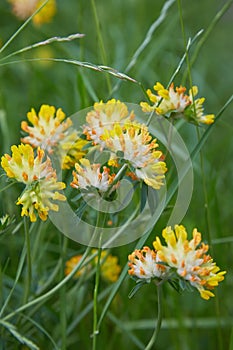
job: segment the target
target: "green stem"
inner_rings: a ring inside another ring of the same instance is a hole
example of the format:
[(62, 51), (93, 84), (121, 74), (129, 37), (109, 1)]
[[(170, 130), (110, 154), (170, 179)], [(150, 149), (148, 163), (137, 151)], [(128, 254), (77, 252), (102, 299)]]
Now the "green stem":
[[(156, 30), (163, 22), (166, 18), (169, 8), (174, 4), (175, 0), (169, 0), (164, 3), (159, 16), (151, 25), (144, 38), (142, 42), (136, 50), (132, 57), (132, 58), (127, 66), (124, 71), (125, 73), (129, 72), (136, 63), (138, 59), (138, 58), (147, 46), (149, 45), (153, 38), (153, 35)], [(120, 81), (118, 81), (113, 88), (111, 92), (111, 95), (116, 92), (120, 85)]]
[[(203, 152), (204, 151), (200, 150), (200, 163), (202, 180), (204, 199), (204, 206), (205, 216), (207, 231), (208, 243), (210, 247), (210, 251), (212, 248), (210, 230), (210, 219), (209, 204), (207, 187), (206, 180), (204, 165), (204, 161)], [(198, 127), (196, 128), (198, 137), (198, 142), (200, 142), (200, 131)], [(211, 253), (213, 253), (212, 251)]]
[(24, 217), (24, 228), (26, 245), (27, 257), (27, 274), (25, 284), (25, 288), (24, 292), (23, 303), (27, 303), (29, 296), (31, 285), (32, 270), (31, 265), (31, 256), (30, 237), (28, 221), (28, 217)]
[[(66, 318), (66, 285), (63, 285), (60, 291), (59, 299), (60, 303), (60, 315), (61, 343), (61, 350), (66, 350), (66, 329), (67, 325)], [(61, 257), (62, 261), (60, 269), (60, 277), (62, 278), (64, 274), (65, 262), (65, 260), (67, 248), (68, 238), (63, 235), (61, 238), (60, 247), (61, 245)]]
[[(92, 350), (96, 350), (97, 342), (97, 335), (99, 334), (98, 319), (98, 295), (100, 279), (101, 261), (101, 256), (102, 250), (101, 246), (102, 240), (102, 231), (99, 238), (99, 241), (98, 251), (96, 267), (95, 284), (93, 298), (93, 331), (92, 335), (93, 339), (92, 346)], [(104, 211), (103, 215), (101, 211), (99, 211), (98, 214), (96, 225), (97, 229), (100, 225), (101, 224), (104, 228), (104, 224), (106, 219), (106, 214)]]
[(45, 0), (41, 6), (30, 16), (10, 38), (2, 47), (0, 50), (0, 55), (9, 45), (20, 33), (26, 26), (37, 13), (46, 5), (49, 0)]
[[(215, 27), (216, 25), (225, 13), (231, 6), (233, 2), (233, 0), (229, 0), (229, 1), (225, 3), (223, 7), (217, 13), (207, 29), (205, 30), (204, 34), (198, 43), (194, 52), (193, 52), (190, 64), (191, 66), (192, 67), (196, 60), (201, 49), (204, 44)], [(185, 72), (184, 76), (184, 80), (186, 80), (187, 72)]]
[[(204, 159), (203, 152), (204, 151), (200, 150), (200, 159), (201, 171), (203, 188), (204, 198), (204, 203), (205, 217), (207, 229), (207, 235), (209, 247), (211, 255), (213, 254), (212, 240), (210, 232), (210, 223), (211, 221), (210, 216), (209, 203), (207, 187), (205, 171), (204, 166)], [(219, 350), (223, 350), (222, 335), (222, 333), (220, 323), (220, 311), (219, 298), (217, 293), (216, 292), (215, 303), (215, 309), (217, 320), (219, 321), (219, 325), (217, 328), (217, 335)], [(198, 128), (197, 126), (198, 141), (200, 141), (200, 133)]]
[(102, 248), (100, 246), (98, 249), (97, 263), (96, 266), (96, 270), (95, 283), (93, 301), (93, 337), (92, 350), (96, 350), (97, 336), (99, 334), (98, 325), (98, 311), (97, 307), (98, 303), (98, 293), (100, 277), (100, 268)]
[[(102, 34), (101, 35), (100, 23), (97, 12), (95, 0), (91, 0), (91, 3), (94, 16), (97, 33), (97, 35), (99, 42), (101, 57), (102, 60), (104, 65), (107, 65), (106, 51), (105, 50)], [(106, 79), (107, 85), (109, 93), (110, 95), (111, 93), (111, 82), (109, 77), (107, 74)]]
[(128, 164), (126, 163), (125, 162), (119, 171), (111, 184), (108, 189), (105, 193), (103, 197), (104, 199), (107, 198), (111, 191), (114, 185), (118, 183), (117, 182), (121, 180), (125, 174), (126, 170), (127, 170)]
[(155, 329), (149, 342), (145, 348), (145, 350), (151, 350), (156, 341), (160, 330), (161, 329), (162, 319), (162, 285), (163, 284), (159, 283), (157, 285), (157, 289), (158, 307), (158, 315), (156, 323)]
[(16, 51), (6, 56), (1, 59), (0, 60), (1, 61), (8, 59), (19, 54), (24, 53), (31, 50), (42, 46), (49, 45), (52, 43), (57, 42), (66, 42), (74, 40), (78, 38), (80, 38), (84, 37), (84, 34), (83, 34), (75, 33), (77, 34), (72, 34), (66, 37), (52, 37), (43, 41), (39, 42), (36, 43), (23, 48)]
[[(185, 31), (183, 18), (182, 11), (181, 0), (177, 0), (178, 7), (180, 18), (180, 22), (182, 34), (184, 45), (185, 50), (186, 62), (188, 70), (188, 74), (190, 87), (192, 87), (192, 83), (191, 68), (188, 52), (188, 49)], [(191, 89), (191, 93), (193, 94), (193, 92)], [(194, 105), (194, 110), (195, 108), (195, 103)]]

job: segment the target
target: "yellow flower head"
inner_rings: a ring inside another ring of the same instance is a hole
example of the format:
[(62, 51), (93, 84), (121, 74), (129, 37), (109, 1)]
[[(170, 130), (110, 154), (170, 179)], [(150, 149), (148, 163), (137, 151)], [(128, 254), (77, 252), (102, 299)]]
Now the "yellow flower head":
[[(74, 256), (67, 261), (66, 260), (65, 269), (65, 275), (66, 275), (70, 274), (77, 264), (78, 264), (82, 257), (82, 255), (78, 255)], [(91, 265), (89, 264), (84, 266), (79, 270), (78, 270), (74, 276), (75, 280), (76, 279), (82, 275), (86, 273), (91, 269)]]
[(143, 279), (149, 282), (154, 278), (163, 278), (169, 269), (164, 265), (163, 264), (159, 264), (160, 259), (159, 259), (157, 254), (156, 251), (150, 249), (149, 247), (145, 246), (143, 249), (139, 250), (136, 249), (133, 253), (128, 256), (129, 263), (128, 264), (130, 269), (128, 270), (129, 275), (136, 277), (140, 279)]
[(187, 238), (187, 233), (185, 227), (181, 225), (175, 225), (175, 229), (174, 231), (169, 227), (165, 228), (162, 234), (167, 244), (167, 247), (162, 245), (159, 237), (156, 237), (156, 241), (153, 243), (154, 247), (157, 251), (157, 254), (160, 260), (165, 263), (170, 267), (174, 269), (179, 276), (189, 282), (194, 287), (198, 289), (202, 298), (207, 300), (214, 295), (212, 291), (224, 277), (225, 271), (219, 272), (219, 268), (210, 256), (206, 254), (209, 246), (201, 242), (201, 234), (195, 228), (192, 233), (193, 237), (190, 241)]
[(150, 135), (146, 126), (135, 122), (126, 121), (123, 125), (115, 123), (112, 130), (105, 129), (101, 138), (105, 143), (107, 148), (113, 153), (122, 152), (122, 157), (132, 165), (135, 169), (135, 173), (137, 177), (153, 188), (158, 189), (163, 185), (164, 174), (166, 171), (166, 164), (162, 160), (162, 152), (155, 150), (158, 146), (156, 139), (152, 139), (151, 135)]
[(67, 133), (67, 129), (72, 125), (72, 121), (68, 117), (64, 122), (65, 114), (60, 107), (56, 112), (55, 106), (42, 105), (38, 114), (38, 116), (33, 108), (27, 114), (28, 121), (33, 125), (31, 126), (28, 125), (28, 122), (24, 121), (21, 124), (21, 129), (30, 135), (25, 137), (20, 140), (24, 143), (31, 144), (34, 148), (39, 147), (47, 150), (50, 154), (62, 139), (64, 139)]
[(86, 152), (83, 148), (88, 142), (84, 139), (78, 138), (77, 133), (74, 131), (75, 132), (71, 133), (61, 141), (60, 145), (60, 151), (62, 159), (61, 164), (62, 162), (62, 169), (69, 169), (73, 168), (76, 162), (85, 156)]
[[(101, 266), (100, 269), (101, 276), (105, 281), (113, 283), (117, 281), (118, 278), (121, 271), (121, 267), (118, 263), (118, 259), (117, 257), (110, 254), (109, 255), (107, 251), (102, 251), (100, 261)], [(75, 267), (81, 259), (83, 255), (76, 255), (78, 256), (74, 256), (66, 262), (65, 273), (65, 275), (68, 275)], [(91, 262), (80, 269), (74, 276), (74, 278), (77, 278), (91, 270), (91, 268), (96, 266), (97, 262), (97, 255)], [(97, 249), (93, 249), (91, 254), (93, 254), (97, 253)]]
[[(44, 23), (48, 23), (51, 22), (51, 21), (54, 16), (56, 12), (56, 0), (49, 0), (47, 4), (34, 16), (32, 20), (35, 25), (40, 25)], [(37, 3), (36, 9), (37, 9), (43, 4), (44, 0), (38, 0)]]
[[(31, 16), (39, 7), (43, 4), (44, 0), (8, 0), (9, 2), (12, 6), (12, 11), (16, 17), (20, 19), (20, 20), (24, 20)], [(54, 0), (49, 0), (47, 4), (34, 16), (32, 20), (34, 24), (39, 25), (43, 24), (44, 23), (50, 22), (56, 12), (56, 1)]]
[(167, 90), (161, 83), (157, 82), (154, 86), (154, 89), (157, 94), (152, 93), (150, 89), (147, 90), (147, 94), (152, 104), (151, 106), (146, 102), (140, 102), (143, 112), (154, 112), (158, 115), (163, 115), (169, 117), (179, 118), (183, 116), (188, 121), (198, 124), (213, 124), (215, 116), (212, 114), (208, 115), (204, 115), (203, 110), (204, 112), (203, 105), (205, 99), (201, 98), (194, 100), (194, 96), (196, 96), (198, 92), (197, 86), (193, 86), (190, 90), (188, 95), (185, 94), (186, 88), (182, 86), (174, 88), (173, 82)]
[(108, 191), (109, 187), (112, 183), (115, 177), (115, 174), (110, 175), (110, 169), (104, 166), (102, 172), (100, 168), (100, 164), (91, 164), (89, 160), (84, 158), (74, 165), (77, 172), (73, 171), (73, 180), (71, 184), (72, 188), (83, 189), (87, 189), (91, 187), (94, 187), (101, 192), (105, 192)]
[(54, 106), (42, 105), (38, 114), (38, 116), (33, 108), (27, 115), (28, 120), (33, 126), (28, 126), (28, 122), (24, 121), (21, 124), (21, 129), (29, 134), (20, 140), (24, 143), (29, 144), (35, 148), (39, 147), (45, 150), (50, 154), (56, 151), (61, 160), (62, 168), (65, 169), (71, 169), (78, 160), (84, 156), (86, 152), (82, 151), (82, 147), (88, 142), (80, 139), (77, 131), (72, 128), (72, 122), (70, 118), (65, 118), (65, 114), (60, 107), (57, 111), (56, 111)]
[(46, 220), (49, 210), (59, 211), (58, 205), (51, 201), (61, 200), (62, 201), (66, 200), (65, 196), (57, 192), (65, 188), (65, 184), (62, 182), (57, 182), (56, 172), (52, 167), (49, 157), (43, 162), (44, 155), (44, 151), (39, 148), (37, 150), (37, 155), (35, 158), (34, 155), (33, 148), (29, 145), (22, 144), (17, 147), (15, 145), (11, 147), (12, 152), (12, 156), (5, 154), (1, 159), (1, 165), (9, 178), (14, 178), (18, 181), (24, 183), (26, 187), (16, 204), (23, 206), (21, 214), (23, 216), (29, 216), (31, 221), (36, 221), (35, 209), (38, 212), (39, 216), (42, 220)]
[(112, 99), (104, 103), (102, 101), (94, 104), (94, 109), (87, 114), (86, 119), (88, 124), (84, 126), (84, 134), (86, 134), (87, 138), (91, 140), (96, 144), (99, 144), (104, 147), (104, 143), (100, 136), (104, 133), (104, 130), (111, 130), (116, 122), (118, 123), (127, 119), (131, 121), (134, 117), (133, 112), (129, 113), (127, 106), (119, 100)]
[(195, 100), (194, 101), (194, 96), (196, 96), (198, 92), (198, 90), (197, 86), (193, 86), (192, 88), (189, 92), (189, 96), (191, 103), (190, 105), (185, 112), (185, 114), (188, 118), (192, 118), (195, 122), (199, 124), (200, 123), (209, 125), (213, 123), (214, 123), (214, 121), (215, 115), (213, 114), (205, 115), (204, 112), (203, 104), (205, 100), (205, 98), (199, 98)]
[(172, 112), (178, 113), (182, 113), (184, 110), (190, 103), (189, 97), (185, 94), (186, 88), (181, 86), (174, 89), (174, 83), (171, 84), (168, 90), (164, 88), (164, 86), (158, 82), (154, 85), (154, 89), (157, 93), (157, 95), (152, 93), (150, 89), (147, 90), (147, 94), (150, 100), (154, 104), (151, 106), (145, 102), (141, 102), (140, 104), (144, 112), (150, 112), (155, 111), (159, 115), (165, 115)]
[[(101, 256), (100, 260), (101, 270), (100, 268), (102, 278), (108, 282), (109, 282), (113, 283), (117, 281), (120, 273), (121, 272), (121, 268), (119, 264), (118, 263), (118, 259), (117, 257), (110, 254), (109, 255), (106, 250), (101, 252)], [(97, 257), (95, 257), (94, 259), (94, 263), (96, 266), (97, 262)], [(97, 250), (93, 249), (92, 251), (93, 253), (97, 252)]]

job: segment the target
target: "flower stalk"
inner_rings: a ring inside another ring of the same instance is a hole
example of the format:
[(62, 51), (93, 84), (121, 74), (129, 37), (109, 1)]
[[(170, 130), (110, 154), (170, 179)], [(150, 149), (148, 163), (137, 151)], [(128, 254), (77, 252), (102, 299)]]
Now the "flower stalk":
[(157, 283), (157, 292), (158, 310), (158, 314), (154, 331), (151, 338), (149, 342), (145, 348), (145, 350), (151, 350), (153, 346), (154, 346), (156, 342), (161, 328), (162, 322), (162, 287), (163, 281)]

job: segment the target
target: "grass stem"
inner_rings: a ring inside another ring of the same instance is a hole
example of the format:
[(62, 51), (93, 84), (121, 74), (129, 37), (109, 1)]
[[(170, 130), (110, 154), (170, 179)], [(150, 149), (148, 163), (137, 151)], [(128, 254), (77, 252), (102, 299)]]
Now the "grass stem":
[[(99, 43), (101, 58), (103, 62), (104, 65), (107, 65), (107, 58), (104, 44), (103, 37), (101, 32), (100, 23), (97, 11), (95, 0), (91, 0), (91, 4), (94, 16), (96, 28), (97, 34), (98, 39)], [(111, 93), (111, 83), (110, 78), (107, 74), (106, 79), (106, 81), (109, 93)]]
[(160, 283), (158, 284), (157, 285), (157, 289), (158, 307), (158, 315), (155, 328), (151, 338), (149, 342), (145, 348), (145, 350), (151, 350), (155, 343), (158, 337), (159, 332), (161, 328), (162, 320), (162, 284)]
[[(65, 284), (61, 287), (59, 295), (60, 311), (60, 320), (61, 340), (61, 350), (66, 350), (66, 329), (67, 325), (66, 316), (66, 286)], [(65, 261), (66, 253), (67, 249), (68, 239), (63, 235), (61, 238), (60, 242), (61, 252), (61, 257), (62, 261), (60, 269), (60, 276), (61, 280), (64, 275)]]
[(23, 303), (27, 303), (27, 302), (29, 298), (30, 290), (31, 286), (32, 272), (31, 255), (31, 251), (30, 238), (28, 218), (26, 217), (24, 217), (24, 229), (26, 246), (27, 258), (27, 273), (25, 283), (24, 295), (23, 299)]
[(97, 336), (99, 332), (98, 327), (98, 294), (100, 278), (101, 258), (102, 249), (100, 246), (98, 249), (98, 253), (96, 266), (96, 270), (95, 283), (93, 299), (93, 331), (92, 338), (93, 336), (92, 350), (96, 350), (97, 340)]

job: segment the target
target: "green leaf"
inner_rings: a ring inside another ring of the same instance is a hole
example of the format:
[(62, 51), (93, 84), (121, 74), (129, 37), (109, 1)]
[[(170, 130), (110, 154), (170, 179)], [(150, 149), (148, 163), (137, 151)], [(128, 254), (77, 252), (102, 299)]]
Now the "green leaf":
[[(93, 146), (92, 142), (89, 142), (82, 147), (82, 151), (84, 151), (88, 149)], [(79, 137), (82, 139), (87, 139), (84, 137)]]
[(141, 191), (141, 200), (140, 211), (142, 212), (146, 204), (147, 200), (148, 191), (148, 187), (143, 181)]
[(152, 216), (155, 211), (157, 207), (158, 203), (158, 194), (156, 190), (152, 190), (154, 191), (149, 191), (148, 194), (148, 203)]
[(19, 333), (14, 325), (10, 323), (6, 322), (2, 320), (0, 320), (0, 324), (8, 330), (20, 343), (25, 345), (31, 349), (32, 350), (40, 350), (38, 346), (30, 340), (27, 338), (23, 336)]
[(138, 280), (137, 284), (135, 286), (131, 291), (128, 296), (129, 299), (131, 299), (138, 291), (142, 286), (148, 283), (149, 283), (149, 282), (145, 280), (141, 281)]

